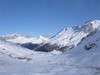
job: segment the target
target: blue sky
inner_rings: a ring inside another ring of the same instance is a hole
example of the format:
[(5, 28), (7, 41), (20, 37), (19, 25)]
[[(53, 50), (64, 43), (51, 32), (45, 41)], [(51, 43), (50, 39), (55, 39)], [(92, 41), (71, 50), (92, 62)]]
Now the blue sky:
[(30, 33), (34, 35), (33, 36), (43, 35), (45, 34), (54, 35), (60, 30), (63, 28), (68, 27), (72, 27), (74, 25), (78, 25), (83, 23), (89, 20), (94, 19), (100, 19), (100, 0), (0, 0), (0, 35), (7, 34), (15, 33), (28, 34)]

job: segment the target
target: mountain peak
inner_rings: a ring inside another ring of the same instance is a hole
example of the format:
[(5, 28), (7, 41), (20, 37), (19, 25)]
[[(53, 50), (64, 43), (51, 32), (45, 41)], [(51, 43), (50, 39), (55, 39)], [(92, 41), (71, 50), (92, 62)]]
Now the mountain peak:
[(100, 20), (95, 20), (97, 19), (94, 20), (90, 20), (85, 23), (96, 23), (100, 22)]
[(92, 28), (96, 28), (100, 27), (100, 20), (91, 20), (89, 21), (85, 24), (90, 25), (90, 24), (94, 27)]

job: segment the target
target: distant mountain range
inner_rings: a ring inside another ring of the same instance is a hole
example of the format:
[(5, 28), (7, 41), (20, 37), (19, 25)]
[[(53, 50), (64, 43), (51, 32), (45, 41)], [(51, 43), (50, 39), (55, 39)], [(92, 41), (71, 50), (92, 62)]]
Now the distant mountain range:
[(21, 46), (32, 50), (42, 44), (46, 41), (48, 41), (50, 37), (45, 35), (36, 37), (32, 37), (32, 35), (28, 35), (24, 36), (18, 33), (13, 33), (15, 34), (11, 34), (0, 36), (1, 38), (5, 39), (5, 40), (10, 42)]
[(17, 33), (13, 34), (12, 34), (1, 36), (0, 37), (4, 38), (5, 40), (11, 42), (22, 46), (28, 48), (32, 50), (39, 51), (49, 52), (55, 50), (61, 51), (63, 52), (67, 50), (69, 50), (75, 47), (77, 47), (77, 45), (81, 43), (83, 39), (87, 37), (89, 35), (93, 34), (99, 29), (100, 25), (100, 21), (98, 20), (92, 20), (85, 23), (86, 24), (76, 26), (69, 28), (65, 28), (58, 32), (55, 36), (51, 37), (51, 38), (45, 35), (46, 36), (32, 37), (32, 35), (23, 36), (23, 35)]

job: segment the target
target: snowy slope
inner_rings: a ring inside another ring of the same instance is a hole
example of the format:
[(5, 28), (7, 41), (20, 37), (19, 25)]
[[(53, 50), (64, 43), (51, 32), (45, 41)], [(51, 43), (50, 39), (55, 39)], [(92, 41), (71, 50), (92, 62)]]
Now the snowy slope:
[(26, 57), (29, 58), (27, 56), (32, 53), (30, 50), (23, 48), (22, 47), (11, 43), (6, 41), (5, 40), (0, 38), (0, 53), (7, 55), (14, 58), (22, 58)]
[(50, 43), (53, 44), (55, 43), (60, 46), (66, 46), (67, 45), (68, 46), (72, 45), (77, 46), (77, 45), (81, 40), (81, 39), (85, 37), (92, 32), (96, 30), (96, 28), (100, 27), (100, 21), (98, 20), (92, 20), (94, 21), (90, 21), (85, 24), (77, 26), (70, 28), (65, 28), (62, 30), (54, 37), (50, 40)]
[[(33, 57), (34, 56), (38, 56), (34, 58), (37, 58), (39, 56), (40, 57), (44, 56), (48, 53), (37, 52), (31, 50), (20, 46), (7, 41), (3, 38), (0, 38), (0, 53), (1, 53), (13, 58), (20, 59), (25, 60), (23, 59), (27, 60), (31, 60)], [(50, 54), (48, 54), (48, 55), (49, 55)], [(51, 53), (51, 55), (52, 55), (52, 54)]]
[[(84, 38), (80, 44), (76, 47), (70, 50), (65, 52), (64, 54), (63, 52), (63, 56), (67, 58), (67, 64), (71, 65), (69, 66), (74, 66), (75, 68), (75, 65), (78, 69), (79, 70), (74, 72), (76, 73), (70, 75), (100, 75), (100, 27), (98, 27), (96, 31), (97, 32), (93, 32), (95, 33), (89, 35), (85, 38)], [(65, 71), (66, 70), (62, 71), (67, 74)]]
[(69, 51), (65, 52), (66, 55), (66, 53), (70, 54), (70, 56), (74, 58), (79, 58), (77, 59), (78, 61), (81, 60), (80, 62), (84, 63), (86, 65), (90, 65), (95, 66), (96, 65), (100, 66), (100, 60), (97, 59), (100, 59), (100, 27), (99, 27), (96, 32), (90, 35), (83, 39), (81, 43), (75, 48), (74, 48)]

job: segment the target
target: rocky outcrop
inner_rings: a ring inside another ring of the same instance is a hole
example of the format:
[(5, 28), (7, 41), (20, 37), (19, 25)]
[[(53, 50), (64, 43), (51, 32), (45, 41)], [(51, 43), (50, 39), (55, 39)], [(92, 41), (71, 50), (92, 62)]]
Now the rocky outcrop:
[(45, 44), (42, 46), (34, 50), (36, 51), (49, 52), (55, 50), (57, 50), (59, 47), (55, 44), (51, 45), (48, 43), (46, 44)]

